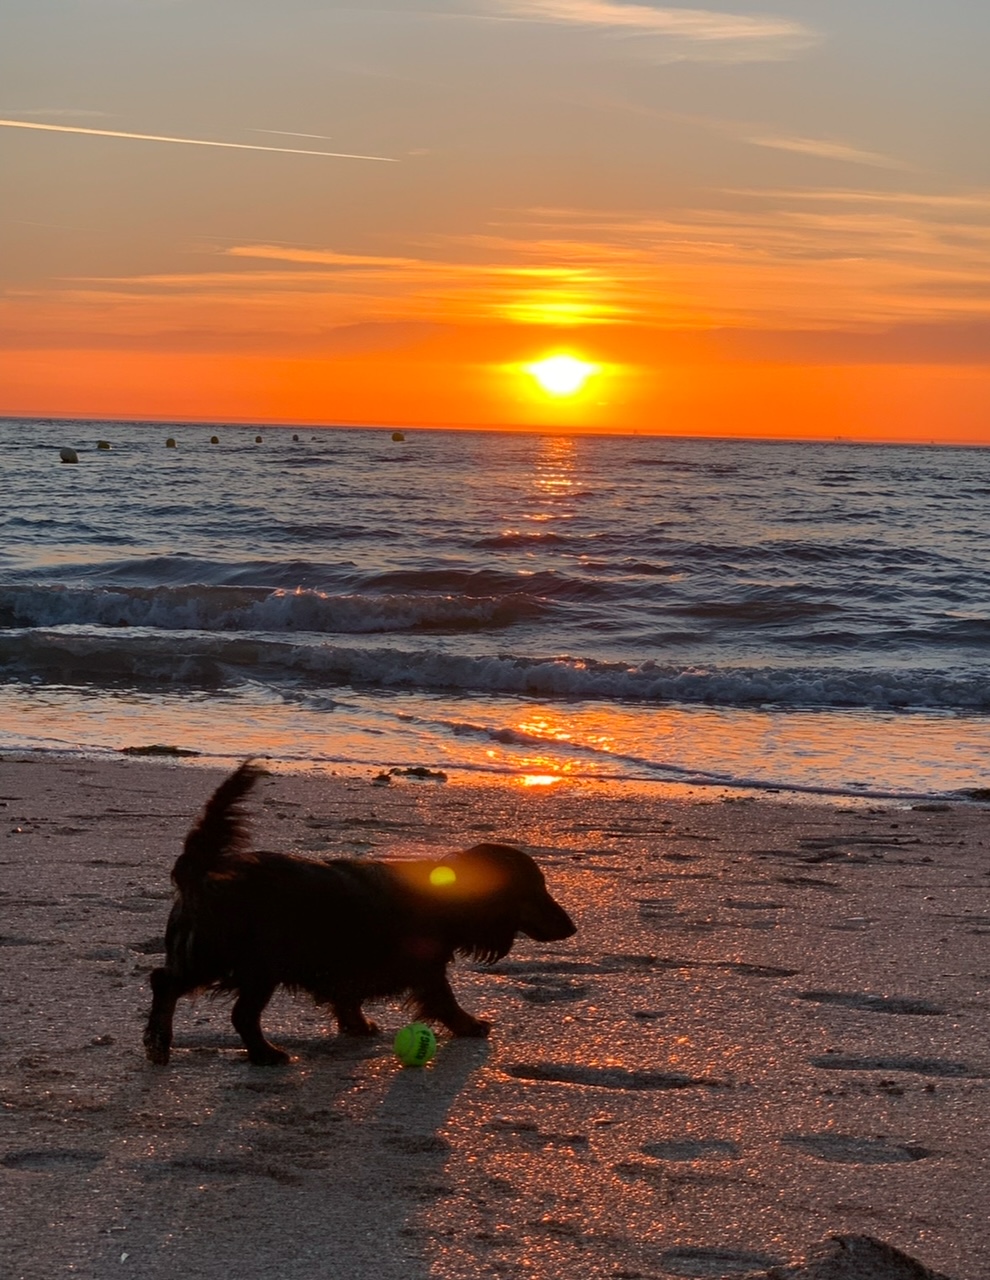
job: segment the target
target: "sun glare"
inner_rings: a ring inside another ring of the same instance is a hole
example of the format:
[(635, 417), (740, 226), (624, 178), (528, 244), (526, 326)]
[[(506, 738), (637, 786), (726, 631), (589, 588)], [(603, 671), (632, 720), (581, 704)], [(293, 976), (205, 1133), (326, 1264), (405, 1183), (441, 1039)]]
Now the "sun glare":
[(580, 392), (588, 378), (597, 372), (597, 366), (568, 355), (554, 355), (524, 366), (525, 371), (533, 377), (544, 391), (551, 395), (563, 397), (574, 395)]

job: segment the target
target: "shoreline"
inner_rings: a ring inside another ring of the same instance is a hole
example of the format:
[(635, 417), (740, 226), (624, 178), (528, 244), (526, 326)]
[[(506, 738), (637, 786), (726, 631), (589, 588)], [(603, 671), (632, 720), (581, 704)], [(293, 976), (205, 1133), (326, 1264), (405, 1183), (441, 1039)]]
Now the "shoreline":
[(631, 776), (540, 771), (539, 767), (473, 766), (436, 761), (426, 764), (378, 764), (357, 760), (276, 759), (261, 752), (216, 755), (196, 749), (149, 743), (141, 746), (115, 747), (14, 747), (0, 745), (0, 762), (39, 764), (84, 761), (109, 765), (140, 762), (223, 773), (234, 769), (246, 758), (257, 759), (275, 776), (303, 776), (341, 781), (365, 781), (381, 787), (394, 784), (427, 787), (439, 785), (482, 789), (556, 789), (582, 792), (586, 789), (599, 796), (628, 795), (644, 802), (666, 800), (693, 803), (722, 803), (764, 801), (771, 805), (869, 805), (886, 804), (923, 810), (930, 805), (972, 807), (981, 810), (990, 804), (990, 787), (975, 786), (953, 791), (887, 790), (853, 786), (767, 783), (754, 779), (723, 780), (689, 777), (682, 780)]
[(987, 812), (978, 805), (825, 804), (767, 798), (633, 794), (627, 783), (532, 787), (401, 781), (376, 787), (367, 776), (274, 770), (250, 804), (255, 845), (329, 857), (423, 856), (482, 840), (507, 840), (531, 851), (580, 928), (574, 940), (545, 946), (524, 941), (495, 968), (458, 963), (451, 980), (468, 1009), (495, 1017), (490, 1042), (442, 1041), (435, 1062), (421, 1072), (400, 1069), (388, 1047), (404, 1011), (378, 1006), (387, 1035), (365, 1044), (325, 1036), (318, 1009), (281, 994), (265, 1021), (295, 1058), (283, 1071), (245, 1065), (223, 1000), (180, 1005), (172, 1065), (150, 1068), (139, 1044), (150, 968), (156, 963), (170, 898), (168, 874), (191, 820), (226, 771), (167, 759), (0, 755), (3, 1128), (0, 1133), (1, 1266), (18, 1280), (71, 1276), (242, 1277), (474, 1280), (480, 1275), (707, 1277), (763, 1275), (807, 1257), (825, 1237), (868, 1235), (957, 1280), (982, 1280), (990, 1239), (985, 1213), (990, 903)]

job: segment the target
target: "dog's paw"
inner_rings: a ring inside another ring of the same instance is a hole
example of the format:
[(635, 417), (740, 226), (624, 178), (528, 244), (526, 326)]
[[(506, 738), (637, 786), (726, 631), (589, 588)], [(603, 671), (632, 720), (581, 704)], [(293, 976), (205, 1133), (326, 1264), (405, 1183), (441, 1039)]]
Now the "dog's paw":
[(347, 1026), (341, 1029), (343, 1034), (361, 1037), (373, 1037), (380, 1034), (380, 1027), (376, 1022), (370, 1019), (363, 1019), (362, 1022)]
[(493, 1025), (487, 1020), (470, 1017), (463, 1024), (459, 1025), (455, 1032), (456, 1036), (475, 1038), (488, 1038)]
[(337, 1022), (339, 1033), (343, 1035), (362, 1037), (372, 1037), (380, 1034), (380, 1029), (377, 1023), (361, 1014), (338, 1015)]
[(292, 1061), (289, 1054), (273, 1045), (268, 1044), (261, 1048), (249, 1051), (248, 1057), (252, 1065), (265, 1066), (282, 1066), (287, 1065)]
[(146, 1034), (143, 1040), (147, 1058), (152, 1064), (163, 1066), (168, 1064), (170, 1057), (170, 1045), (168, 1041), (150, 1034)]

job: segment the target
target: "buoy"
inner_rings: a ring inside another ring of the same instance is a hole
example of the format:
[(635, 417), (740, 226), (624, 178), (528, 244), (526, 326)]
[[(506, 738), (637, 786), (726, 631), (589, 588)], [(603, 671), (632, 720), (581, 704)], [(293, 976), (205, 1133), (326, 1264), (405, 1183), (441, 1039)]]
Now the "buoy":
[(218, 436), (214, 435), (210, 439), (210, 444), (218, 444), (219, 440)]
[(174, 438), (171, 437), (167, 438), (165, 443), (167, 448), (176, 448), (176, 442)]
[(294, 442), (298, 442), (299, 438), (298, 434), (293, 434), (292, 439)]
[(392, 440), (396, 442), (402, 442), (406, 439), (402, 432), (397, 431), (392, 433)]
[(109, 442), (105, 440), (99, 440), (97, 444), (98, 450), (110, 450), (111, 447)]
[(256, 435), (255, 439), (255, 443), (262, 443), (262, 436), (258, 435)]
[(59, 456), (62, 463), (78, 463), (78, 455), (74, 449), (66, 447), (60, 450)]

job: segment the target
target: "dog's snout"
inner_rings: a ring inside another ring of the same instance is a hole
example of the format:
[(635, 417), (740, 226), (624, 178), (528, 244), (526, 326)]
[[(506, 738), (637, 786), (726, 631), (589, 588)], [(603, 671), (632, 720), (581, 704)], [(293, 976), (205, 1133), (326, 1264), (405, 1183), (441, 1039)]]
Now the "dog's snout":
[(561, 941), (577, 933), (577, 928), (570, 916), (548, 893), (542, 900), (532, 905), (532, 909), (524, 910), (522, 919), (520, 923), (521, 931), (534, 940), (539, 941)]

